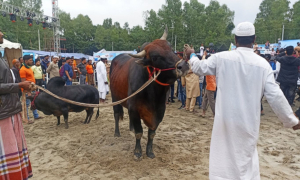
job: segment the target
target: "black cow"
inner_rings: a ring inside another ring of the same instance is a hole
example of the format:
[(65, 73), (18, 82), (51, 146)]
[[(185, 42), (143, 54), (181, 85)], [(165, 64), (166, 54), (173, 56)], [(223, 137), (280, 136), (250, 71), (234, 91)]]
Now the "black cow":
[[(70, 104), (63, 101), (55, 98), (49, 95), (44, 92), (39, 93), (35, 98), (31, 97), (29, 98), (33, 101), (32, 108), (35, 108), (41, 111), (46, 115), (52, 115), (56, 116), (58, 121), (56, 125), (60, 125), (60, 116), (63, 115), (65, 123), (65, 128), (68, 129), (68, 112), (80, 112), (86, 109), (87, 115), (84, 124), (89, 124), (94, 112), (93, 113), (94, 108), (88, 108), (80, 106)], [(47, 86), (47, 90), (48, 90), (57, 95), (64, 98), (77, 102), (93, 104), (99, 104), (99, 94), (98, 90), (94, 87), (89, 85), (65, 86), (65, 81), (60, 77), (55, 77), (50, 80)], [(98, 109), (96, 119), (99, 117), (99, 107)]]
[(166, 107), (166, 94), (170, 87), (169, 85), (174, 83), (176, 79), (187, 74), (189, 69), (189, 66), (187, 62), (183, 61), (178, 64), (177, 69), (173, 69), (180, 60), (172, 50), (170, 44), (166, 41), (167, 35), (167, 29), (162, 38), (147, 44), (146, 43), (143, 51), (136, 55), (131, 55), (123, 54), (116, 57), (112, 62), (110, 74), (110, 84), (113, 102), (126, 98), (133, 93), (149, 80), (149, 74), (147, 66), (152, 73), (155, 67), (156, 68), (162, 69), (167, 71), (162, 71), (157, 80), (159, 80), (152, 83), (144, 90), (120, 105), (114, 106), (115, 128), (115, 136), (120, 136), (119, 127), (119, 119), (123, 119), (123, 107), (127, 107), (130, 121), (130, 130), (134, 129), (136, 138), (136, 145), (134, 153), (136, 158), (140, 158), (142, 155), (142, 151), (140, 141), (143, 133), (143, 129), (141, 123), (141, 118), (149, 129), (148, 130), (148, 140), (146, 152), (147, 156), (151, 158), (155, 157), (152, 147), (156, 129), (163, 119)]

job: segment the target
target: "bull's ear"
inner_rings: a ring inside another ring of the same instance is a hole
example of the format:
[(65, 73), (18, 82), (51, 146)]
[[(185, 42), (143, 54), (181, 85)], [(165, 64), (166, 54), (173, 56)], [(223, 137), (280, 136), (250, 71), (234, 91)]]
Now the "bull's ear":
[(151, 61), (147, 59), (143, 58), (145, 59), (140, 59), (136, 61), (135, 62), (140, 65), (143, 66), (150, 66), (151, 65)]

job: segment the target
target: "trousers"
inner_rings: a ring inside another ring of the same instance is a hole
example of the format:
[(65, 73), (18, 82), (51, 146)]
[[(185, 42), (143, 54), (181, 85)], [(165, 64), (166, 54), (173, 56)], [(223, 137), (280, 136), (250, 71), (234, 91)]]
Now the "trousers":
[(86, 75), (80, 75), (80, 85), (84, 85), (86, 82)]
[(199, 83), (200, 91), (200, 95), (201, 96), (197, 97), (197, 101), (195, 101), (199, 103), (199, 107), (201, 107), (203, 98), (202, 94), (203, 92), (203, 83)]
[(178, 79), (179, 93), (178, 92), (180, 99), (181, 103), (182, 101), (182, 106), (186, 105), (185, 104), (186, 98), (186, 93), (185, 89), (182, 85), (181, 81), (179, 80)]
[(209, 104), (214, 115), (215, 115), (215, 101), (214, 97), (215, 91), (211, 91), (206, 89), (205, 92), (205, 93), (203, 101), (203, 105), (202, 107), (204, 111), (206, 111), (208, 107), (208, 102)]
[[(31, 102), (29, 99), (26, 99), (26, 103), (27, 115), (28, 121), (30, 118), (29, 117), (28, 108), (30, 108)], [(32, 112), (35, 120), (37, 118), (39, 117), (37, 110), (33, 110)], [(26, 96), (27, 98), (27, 93)]]
[(290, 84), (282, 83), (280, 83), (280, 87), (283, 93), (288, 101), (290, 105), (292, 105), (295, 98), (296, 88), (297, 90), (297, 84), (295, 84), (297, 83), (293, 84), (288, 83)]
[(186, 98), (186, 110), (192, 112), (194, 111), (194, 109), (196, 102), (196, 97), (192, 97), (194, 98)]

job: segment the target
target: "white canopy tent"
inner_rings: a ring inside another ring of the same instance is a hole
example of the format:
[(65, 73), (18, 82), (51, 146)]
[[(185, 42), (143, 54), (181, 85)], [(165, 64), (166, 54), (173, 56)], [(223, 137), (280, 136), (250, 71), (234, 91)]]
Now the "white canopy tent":
[(4, 57), (8, 62), (10, 67), (12, 67), (12, 60), (15, 59), (19, 59), (17, 58), (22, 57), (22, 45), (19, 43), (14, 43), (9, 41), (5, 39), (3, 40), (3, 44), (0, 44), (0, 49), (4, 49)]

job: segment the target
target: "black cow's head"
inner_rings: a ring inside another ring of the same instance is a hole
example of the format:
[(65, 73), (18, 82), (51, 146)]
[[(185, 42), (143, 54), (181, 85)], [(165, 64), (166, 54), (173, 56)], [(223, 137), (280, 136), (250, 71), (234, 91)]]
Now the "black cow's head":
[[(174, 53), (169, 42), (166, 40), (168, 35), (168, 31), (167, 26), (166, 28), (163, 35), (160, 39), (155, 40), (152, 42), (147, 44), (140, 53), (131, 56), (136, 58), (140, 58), (142, 59), (136, 61), (136, 64), (137, 63), (144, 66), (151, 66), (156, 68), (163, 69), (174, 68), (176, 65), (180, 60), (178, 56)], [(172, 71), (172, 74), (176, 79), (178, 74), (179, 78), (180, 76), (184, 76), (188, 73), (189, 69), (189, 65), (187, 62), (183, 61), (177, 65), (177, 69)]]

